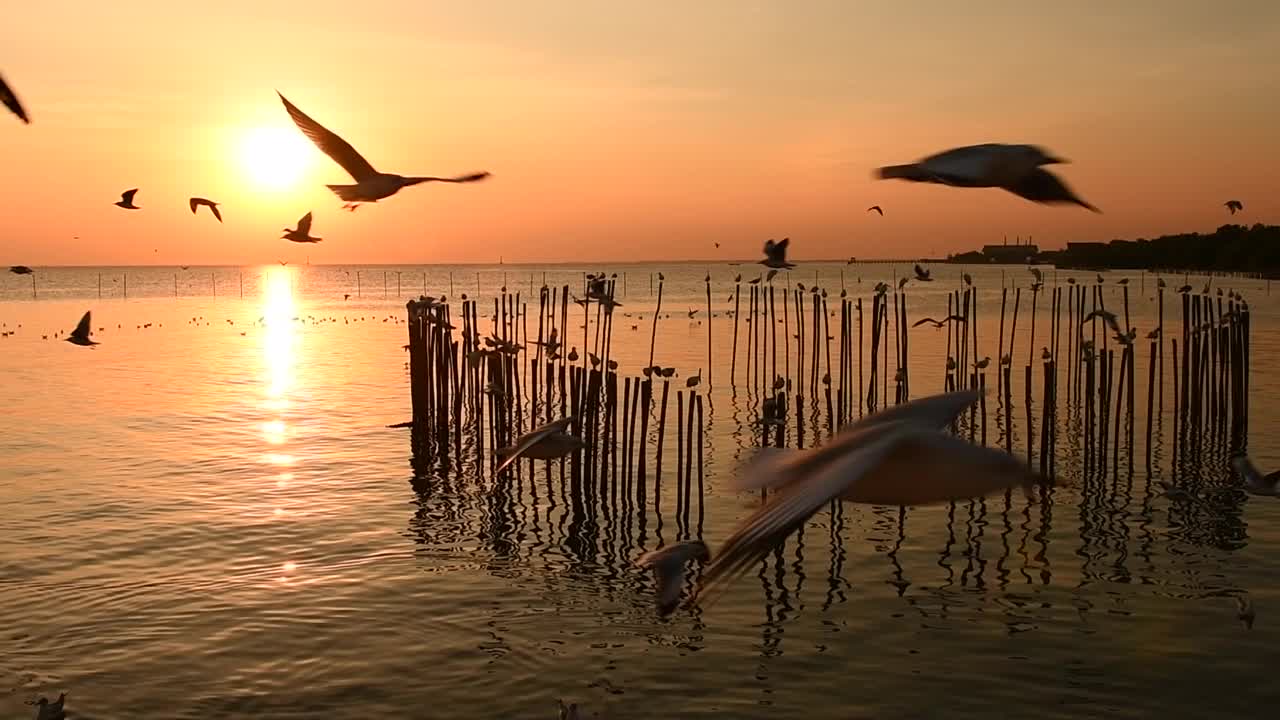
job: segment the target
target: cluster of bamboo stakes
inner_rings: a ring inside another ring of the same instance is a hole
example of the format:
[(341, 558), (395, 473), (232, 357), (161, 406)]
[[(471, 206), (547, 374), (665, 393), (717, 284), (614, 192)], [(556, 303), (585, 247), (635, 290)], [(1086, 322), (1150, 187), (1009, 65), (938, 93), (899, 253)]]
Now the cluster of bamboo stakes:
[[(572, 417), (571, 430), (586, 447), (561, 461), (519, 461), (503, 478), (555, 471), (570, 482), (572, 498), (617, 511), (651, 507), (662, 523), (664, 462), (669, 462), (669, 420), (675, 419), (675, 510), (680, 536), (702, 533), (709, 395), (676, 380), (674, 418), (670, 406), (672, 374), (656, 366), (664, 280), (658, 275), (647, 369), (642, 375), (622, 375), (612, 357), (616, 278), (607, 279), (604, 298), (566, 285), (540, 288), (536, 301), (504, 288), (488, 310), (489, 335), (483, 334), (479, 303), (463, 296), (455, 318), (452, 304), (424, 298), (407, 303), (415, 457), (473, 459), (480, 475), (497, 464), (493, 450), (513, 444), (520, 434), (560, 417)], [(1033, 285), (1001, 288), (996, 359), (981, 355), (977, 320), (979, 292), (967, 280), (948, 293), (947, 349), (941, 388), (926, 380), (916, 397), (942, 390), (987, 387), (987, 370), (995, 370), (997, 442), (1050, 478), (1058, 473), (1058, 433), (1065, 431), (1084, 473), (1133, 471), (1139, 392), (1135, 332), (1115, 333), (1101, 313), (1114, 312), (1123, 329), (1131, 329), (1128, 285), (1120, 285), (1122, 307), (1108, 309), (1102, 284)], [(815, 445), (864, 415), (912, 397), (907, 286), (878, 285), (869, 302), (805, 285), (738, 278), (731, 294), (733, 331), (727, 381), (735, 399), (744, 391), (756, 443), (781, 447)], [(1149, 473), (1166, 405), (1174, 407), (1174, 470), (1209, 449), (1244, 450), (1247, 436), (1249, 365), (1249, 308), (1238, 296), (1181, 293), (1180, 339), (1165, 331), (1165, 289), (1157, 289), (1157, 326), (1147, 339), (1145, 461)], [(984, 444), (989, 440), (986, 392), (981, 400), (952, 430)], [(710, 277), (706, 281), (708, 343), (705, 381), (710, 388), (712, 295)], [(1015, 411), (1013, 365), (1024, 357), (1020, 419)], [(1172, 359), (1173, 402), (1165, 399), (1165, 345)], [(1030, 316), (1026, 352), (1015, 344), (1022, 314)], [(1048, 328), (1036, 326), (1042, 302), (1049, 305)]]

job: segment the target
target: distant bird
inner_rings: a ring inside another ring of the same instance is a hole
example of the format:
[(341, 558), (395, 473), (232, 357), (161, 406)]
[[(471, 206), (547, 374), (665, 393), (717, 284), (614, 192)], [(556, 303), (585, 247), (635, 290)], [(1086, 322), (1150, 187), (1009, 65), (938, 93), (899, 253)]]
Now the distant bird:
[(518, 438), (515, 444), (497, 451), (498, 456), (504, 459), (494, 473), (500, 473), (521, 457), (547, 460), (561, 458), (583, 447), (585, 443), (580, 439), (566, 431), (572, 420), (570, 416), (546, 424)]
[(778, 271), (777, 269), (770, 269), (766, 275), (765, 280), (767, 282), (771, 282), (773, 278), (777, 275)]
[(849, 265), (855, 264), (856, 260), (856, 258), (851, 256), (848, 260), (847, 263)]
[(141, 208), (135, 205), (133, 202), (134, 197), (138, 191), (138, 188), (134, 188), (123, 192), (121, 196), (121, 200), (113, 204), (125, 209), (135, 210)]
[(1191, 292), (1193, 288), (1190, 284), (1185, 284), (1176, 291), (1180, 294), (1186, 294)]
[(1162, 289), (1166, 287), (1167, 285), (1166, 281), (1162, 278), (1157, 278), (1157, 287)]
[(1028, 269), (1034, 277), (1036, 283), (1043, 283), (1043, 276), (1042, 272), (1039, 268), (1032, 267), (1028, 268)]
[(910, 279), (909, 277), (904, 277), (899, 280), (898, 287), (899, 290), (902, 290)]
[(882, 208), (878, 205), (874, 205), (868, 208), (867, 207), (867, 212), (873, 211), (873, 210), (877, 212), (880, 216), (884, 215)]
[(1007, 353), (1000, 356), (1000, 366), (1010, 366), (1012, 363), (1012, 354)]
[(1096, 282), (1099, 284), (1103, 284), (1105, 281), (1103, 277), (1100, 273), (1096, 273)]
[(1237, 200), (1229, 200), (1223, 204), (1230, 212), (1233, 216), (1238, 211), (1243, 211), (1243, 204)]
[(936, 328), (940, 328), (944, 325), (952, 321), (960, 321), (964, 319), (959, 315), (951, 315), (939, 320), (929, 317), (922, 318), (911, 325), (915, 327), (928, 323), (932, 323)]
[(659, 613), (664, 616), (673, 611), (678, 604), (684, 584), (683, 571), (688, 562), (695, 559), (705, 562), (710, 561), (710, 552), (703, 541), (694, 540), (675, 543), (644, 554), (635, 561), (637, 566), (652, 569), (657, 587), (657, 602)]
[(688, 312), (688, 318), (692, 319), (696, 316), (699, 311), (695, 309), (690, 309)]
[(23, 265), (10, 266), (9, 271), (14, 274), (21, 275), (27, 275), (35, 273), (33, 269), (24, 265)]
[(284, 260), (277, 260), (278, 264), (283, 267), (288, 265), (288, 261)]
[(980, 360), (974, 363), (974, 367), (977, 369), (984, 369), (988, 367), (990, 362), (989, 355)]
[(191, 197), (189, 200), (189, 206), (193, 214), (195, 214), (199, 206), (207, 206), (210, 210), (215, 218), (221, 223), (222, 217), (218, 208), (219, 204), (205, 198)]
[(312, 223), (312, 212), (309, 212), (297, 222), (297, 229), (283, 228), (281, 239), (286, 239), (292, 242), (305, 243), (318, 243), (323, 239), (319, 237), (312, 237), (310, 234)]
[(772, 498), (739, 525), (705, 568), (690, 605), (710, 596), (757, 563), (814, 514), (834, 500), (869, 504), (915, 506), (983, 496), (1015, 486), (1031, 487), (1041, 478), (1010, 454), (948, 434), (942, 430), (981, 396), (978, 391), (961, 391), (910, 401), (864, 417), (827, 443), (808, 450), (763, 449), (736, 475), (735, 490), (774, 488)]
[(65, 720), (66, 717), (64, 708), (66, 693), (61, 693), (57, 701), (51, 702), (44, 697), (39, 698), (33, 705), (38, 709), (34, 720)]
[(1071, 285), (1077, 284), (1075, 278), (1069, 278), (1071, 277), (1067, 278), (1067, 283)]
[(456, 177), (404, 176), (378, 172), (347, 142), (305, 114), (278, 92), (287, 111), (301, 131), (321, 150), (346, 170), (358, 184), (352, 185), (326, 185), (346, 203), (374, 202), (389, 197), (405, 187), (427, 182), (467, 183), (482, 180), (490, 176), (488, 172), (480, 172)]
[(686, 380), (686, 388), (693, 388), (699, 385), (701, 380), (701, 368), (696, 375), (688, 377)]
[(1233, 468), (1241, 477), (1248, 492), (1255, 495), (1272, 496), (1280, 495), (1280, 472), (1274, 472), (1264, 475), (1253, 463), (1246, 453), (1238, 453), (1231, 458), (1231, 464)]
[(1161, 332), (1159, 326), (1148, 333), (1146, 337), (1149, 339), (1159, 339)]
[(764, 248), (765, 259), (759, 263), (773, 269), (789, 269), (795, 267), (795, 265), (786, 261), (786, 254), (789, 243), (789, 238), (785, 238), (780, 241), (769, 240), (765, 243)]
[(566, 359), (571, 363), (575, 362), (579, 359), (579, 355), (577, 351), (575, 345), (570, 351)]
[(971, 276), (967, 273), (962, 273), (962, 279), (966, 286), (972, 286), (973, 282)]
[(1084, 316), (1081, 323), (1082, 325), (1087, 323), (1096, 317), (1101, 319), (1117, 334), (1122, 333), (1119, 325), (1117, 316), (1113, 313), (1109, 311), (1101, 309), (1096, 309)]
[(914, 267), (915, 279), (919, 281), (926, 282), (932, 281), (931, 272), (917, 263)]
[(1045, 361), (1051, 360), (1052, 356), (1048, 348), (1049, 347), (1042, 347), (1041, 359)]
[(14, 93), (4, 80), (0, 75), (0, 101), (14, 114), (25, 123), (29, 124), (30, 120), (25, 110)]
[(1117, 284), (1121, 285), (1125, 285), (1129, 284), (1130, 280), (1129, 278), (1123, 278), (1119, 280), (1118, 279)]
[(100, 343), (90, 339), (91, 327), (91, 311), (86, 311), (74, 330), (65, 339), (66, 341), (79, 346), (89, 347)]
[(875, 172), (880, 179), (900, 179), (913, 182), (935, 183), (957, 187), (999, 187), (1034, 202), (1047, 203), (1067, 202), (1081, 205), (1096, 212), (1097, 209), (1076, 197), (1063, 182), (1039, 166), (1067, 162), (1034, 145), (989, 143), (951, 149), (925, 158), (914, 163), (881, 167)]

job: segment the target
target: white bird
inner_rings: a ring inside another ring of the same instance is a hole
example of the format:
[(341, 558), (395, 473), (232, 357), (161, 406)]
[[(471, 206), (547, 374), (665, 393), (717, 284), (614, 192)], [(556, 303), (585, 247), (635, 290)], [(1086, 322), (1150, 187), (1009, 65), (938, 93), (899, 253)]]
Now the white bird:
[(310, 232), (313, 219), (312, 212), (307, 212), (297, 223), (297, 229), (283, 228), (281, 239), (286, 239), (292, 242), (305, 243), (317, 243), (323, 240), (319, 237), (311, 237)]
[(761, 264), (774, 269), (786, 269), (795, 268), (794, 264), (787, 262), (786, 258), (786, 254), (789, 243), (789, 238), (785, 238), (780, 241), (768, 240), (764, 246), (765, 260), (760, 261)]
[(192, 197), (189, 200), (189, 207), (194, 215), (197, 211), (198, 207), (203, 205), (209, 208), (215, 218), (221, 223), (222, 217), (218, 208), (219, 203), (204, 198)]
[(683, 588), (683, 570), (690, 560), (696, 559), (706, 562), (710, 559), (709, 549), (702, 541), (695, 540), (675, 543), (644, 554), (636, 560), (636, 566), (653, 569), (657, 588), (657, 604), (660, 615), (667, 615), (675, 609), (679, 601)]
[(326, 185), (346, 203), (375, 202), (393, 195), (402, 188), (426, 182), (470, 183), (490, 177), (488, 172), (480, 172), (456, 177), (406, 176), (379, 172), (346, 141), (305, 114), (278, 92), (287, 111), (301, 131), (321, 150), (346, 170), (358, 184), (352, 185)]
[(121, 196), (121, 200), (114, 203), (117, 206), (126, 209), (135, 210), (140, 208), (133, 203), (134, 197), (138, 191), (138, 188), (134, 188), (123, 192)]
[(741, 523), (706, 569), (690, 603), (694, 603), (741, 574), (832, 500), (883, 505), (922, 505), (981, 496), (1017, 485), (1028, 487), (1040, 478), (1016, 458), (1000, 450), (983, 447), (940, 431), (980, 397), (978, 391), (968, 390), (934, 396), (898, 405), (865, 417), (825, 445), (806, 450), (763, 449), (738, 476), (737, 488), (775, 487), (775, 493), (767, 503)]
[(0, 102), (26, 124), (30, 123), (29, 117), (15, 94), (0, 75)]
[(1098, 210), (1080, 199), (1058, 178), (1040, 166), (1048, 164), (1066, 163), (1063, 159), (1050, 155), (1040, 147), (1032, 145), (988, 143), (951, 149), (925, 158), (915, 163), (882, 167), (876, 171), (879, 179), (900, 179), (915, 182), (935, 183), (958, 187), (998, 187), (1035, 202), (1046, 203), (1075, 203), (1094, 211)]
[(519, 437), (514, 445), (497, 450), (497, 455), (504, 459), (494, 472), (496, 476), (521, 457), (546, 460), (561, 458), (585, 446), (582, 440), (566, 431), (572, 420), (570, 416), (543, 425)]
[(1267, 496), (1273, 496), (1280, 495), (1280, 472), (1274, 472), (1264, 475), (1252, 462), (1246, 453), (1235, 454), (1231, 459), (1232, 466), (1244, 481), (1245, 489), (1251, 494)]
[(86, 311), (73, 331), (64, 340), (79, 346), (90, 347), (99, 343), (90, 339), (91, 327), (91, 311)]

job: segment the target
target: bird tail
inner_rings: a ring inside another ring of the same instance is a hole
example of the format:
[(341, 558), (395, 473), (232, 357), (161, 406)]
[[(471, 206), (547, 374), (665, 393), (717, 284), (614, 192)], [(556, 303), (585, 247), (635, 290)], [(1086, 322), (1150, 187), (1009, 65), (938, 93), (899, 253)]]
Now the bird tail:
[(881, 167), (877, 171), (877, 175), (879, 179), (902, 179), (911, 181), (924, 182), (930, 181), (933, 177), (917, 164), (905, 164), (903, 165), (894, 165)]
[(342, 200), (348, 202), (364, 201), (361, 196), (358, 185), (327, 185), (327, 187), (337, 195)]

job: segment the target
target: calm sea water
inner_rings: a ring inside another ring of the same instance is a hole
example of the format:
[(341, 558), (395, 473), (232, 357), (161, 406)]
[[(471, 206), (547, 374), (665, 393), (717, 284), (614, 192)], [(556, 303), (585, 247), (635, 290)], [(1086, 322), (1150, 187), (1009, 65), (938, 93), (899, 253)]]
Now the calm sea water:
[[(34, 296), (30, 277), (0, 277), (0, 385), (0, 539), (0, 717), (29, 717), (24, 701), (66, 690), (73, 718), (554, 718), (559, 697), (603, 718), (1167, 717), (1262, 716), (1280, 700), (1274, 671), (1280, 635), (1280, 502), (1243, 496), (1211, 451), (1185, 481), (1197, 500), (1169, 500), (1154, 482), (1171, 477), (1169, 406), (1158, 424), (1154, 472), (1145, 472), (1140, 429), (1134, 471), (1081, 477), (1078, 436), (1064, 430), (1057, 466), (1065, 481), (1046, 503), (1000, 498), (933, 508), (844, 507), (824, 512), (708, 610), (655, 617), (649, 577), (631, 564), (642, 551), (699, 531), (714, 547), (759, 500), (722, 489), (751, 447), (756, 398), (728, 383), (733, 275), (758, 273), (750, 266), (496, 267), (38, 268)], [(556, 472), (523, 478), (512, 492), (495, 493), (473, 459), (414, 466), (406, 433), (383, 426), (410, 418), (404, 301), (419, 293), (478, 297), (486, 308), (502, 285), (527, 297), (543, 283), (580, 285), (583, 271), (620, 273), (614, 356), (630, 374), (648, 361), (655, 273), (666, 275), (655, 360), (687, 374), (711, 370), (706, 409), (706, 499), (684, 524), (669, 498), (660, 509), (577, 511)], [(1247, 295), (1253, 311), (1251, 451), (1261, 466), (1280, 467), (1280, 445), (1271, 432), (1280, 396), (1280, 304), (1263, 281), (1214, 279)], [(946, 295), (968, 271), (978, 286), (982, 353), (996, 357), (1001, 286), (1030, 284), (1025, 268), (935, 267), (936, 283), (909, 285), (910, 320), (946, 312)], [(906, 266), (806, 264), (782, 278), (870, 299), (871, 286), (910, 271)], [(947, 333), (923, 327), (911, 331), (912, 392), (917, 396), (941, 389)], [(1015, 399), (1026, 354), (1047, 343), (1048, 303), (1041, 296), (1033, 345), (1025, 288), (1015, 347)], [(1155, 325), (1154, 276), (1133, 274), (1129, 283), (1132, 323), (1143, 333)], [(59, 341), (88, 308), (101, 346), (91, 351)], [(1238, 622), (1235, 597), (1249, 597), (1258, 615), (1251, 631)], [(1108, 308), (1120, 308), (1119, 273), (1107, 273)], [(710, 365), (704, 272), (713, 278)], [(1069, 273), (1045, 270), (1048, 285), (1065, 283)], [(1002, 441), (991, 397), (991, 442)], [(1166, 325), (1176, 325), (1176, 304), (1167, 298)], [(1014, 426), (1014, 445), (1024, 447), (1026, 427)]]

